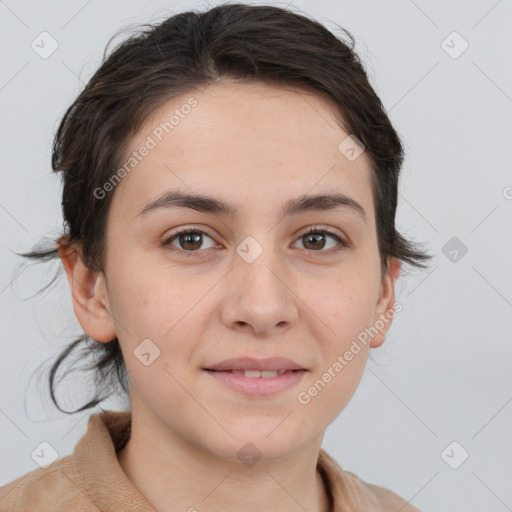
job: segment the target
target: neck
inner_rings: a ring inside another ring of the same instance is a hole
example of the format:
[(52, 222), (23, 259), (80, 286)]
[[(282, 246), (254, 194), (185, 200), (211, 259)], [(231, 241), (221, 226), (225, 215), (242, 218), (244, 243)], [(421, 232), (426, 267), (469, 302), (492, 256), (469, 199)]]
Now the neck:
[(165, 433), (165, 442), (149, 428), (147, 423), (139, 424), (137, 420), (138, 416), (132, 414), (131, 438), (118, 454), (118, 460), (127, 476), (152, 507), (157, 511), (181, 510), (191, 512), (202, 510), (218, 512), (233, 508), (234, 503), (238, 512), (261, 510), (286, 510), (290, 512), (329, 512), (329, 501), (325, 485), (316, 465), (322, 438), (284, 458), (273, 460), (262, 459), (252, 466), (245, 465), (218, 457), (169, 433)]

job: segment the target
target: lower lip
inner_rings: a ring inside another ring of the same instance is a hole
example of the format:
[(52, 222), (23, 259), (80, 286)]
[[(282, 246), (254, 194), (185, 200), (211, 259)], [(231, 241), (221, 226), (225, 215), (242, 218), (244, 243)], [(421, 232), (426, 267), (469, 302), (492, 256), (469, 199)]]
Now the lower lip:
[(213, 371), (203, 370), (208, 374), (218, 381), (237, 392), (251, 396), (270, 396), (276, 394), (297, 384), (303, 377), (307, 370), (299, 370), (285, 373), (279, 376), (265, 378), (261, 377), (251, 378), (225, 371)]

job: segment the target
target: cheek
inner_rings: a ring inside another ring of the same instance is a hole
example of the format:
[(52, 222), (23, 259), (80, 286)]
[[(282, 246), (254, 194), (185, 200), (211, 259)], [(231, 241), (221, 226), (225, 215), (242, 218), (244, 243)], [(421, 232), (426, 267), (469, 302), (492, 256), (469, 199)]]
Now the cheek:
[[(141, 393), (149, 403), (153, 401), (157, 404), (159, 396), (176, 403), (186, 403), (190, 398), (179, 384), (187, 382), (190, 377), (190, 368), (195, 365), (194, 355), (201, 340), (205, 338), (205, 334), (212, 312), (205, 309), (213, 295), (213, 291), (205, 297), (206, 292), (215, 285), (207, 279), (191, 279), (182, 273), (174, 272), (173, 276), (166, 275), (163, 269), (159, 271), (146, 267), (145, 272), (139, 272), (128, 279), (120, 281), (118, 293), (122, 300), (117, 311), (120, 321), (127, 329), (119, 328), (120, 342), (127, 367)], [(145, 366), (148, 359), (153, 362)], [(155, 396), (156, 388), (160, 392)]]
[(319, 293), (309, 295), (310, 304), (318, 317), (316, 338), (319, 342), (317, 347), (322, 353), (321, 361), (310, 378), (301, 388), (297, 398), (299, 404), (312, 414), (322, 416), (325, 422), (333, 421), (350, 400), (358, 385), (365, 367), (369, 349), (369, 340), (365, 338), (365, 331), (369, 326), (375, 306), (374, 293), (374, 285), (367, 280), (359, 279), (354, 275), (345, 279), (331, 280), (327, 292)]
[(321, 418), (318, 425), (326, 426), (332, 422), (348, 404), (358, 386), (366, 364), (369, 350), (369, 342), (361, 341), (370, 316), (370, 307), (362, 301), (358, 301), (353, 298), (345, 302), (337, 302), (341, 309), (331, 308), (331, 319), (330, 325), (335, 334), (330, 334), (317, 348), (322, 352), (321, 363), (299, 389), (297, 395), (297, 404), (304, 414), (299, 416), (303, 422), (302, 427), (317, 428), (308, 418)]
[(137, 339), (152, 338), (162, 340), (173, 336), (187, 320), (189, 313), (196, 310), (209, 285), (207, 279), (195, 278), (185, 271), (181, 271), (149, 261), (144, 261), (134, 258), (130, 260), (123, 258), (122, 264), (112, 269), (109, 281), (109, 299), (111, 303), (113, 315), (120, 325), (119, 334)]
[(324, 331), (328, 333), (329, 347), (334, 351), (339, 351), (350, 345), (351, 340), (359, 335), (369, 325), (375, 308), (377, 298), (375, 282), (371, 282), (368, 278), (352, 273), (341, 278), (337, 277), (325, 281), (322, 287), (310, 287), (307, 295), (309, 304), (321, 323), (329, 328)]
[[(301, 428), (324, 430), (346, 407), (358, 386), (363, 372), (367, 357), (367, 349), (363, 348), (351, 360), (342, 362), (334, 357), (332, 361), (313, 376), (310, 381), (298, 390), (297, 397), (297, 407), (301, 414), (295, 415), (295, 419), (302, 422)], [(343, 361), (343, 351), (340, 355)]]

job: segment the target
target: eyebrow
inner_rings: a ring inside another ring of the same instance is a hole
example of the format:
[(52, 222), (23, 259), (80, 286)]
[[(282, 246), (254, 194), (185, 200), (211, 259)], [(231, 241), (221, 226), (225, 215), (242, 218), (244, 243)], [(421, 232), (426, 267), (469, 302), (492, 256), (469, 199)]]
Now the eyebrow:
[[(202, 194), (194, 194), (177, 191), (168, 191), (144, 206), (135, 217), (145, 217), (151, 212), (163, 209), (182, 208), (188, 208), (201, 212), (226, 216), (234, 219), (239, 213), (239, 204), (228, 202), (214, 197)], [(289, 200), (284, 204), (279, 213), (279, 219), (289, 216), (311, 211), (324, 211), (342, 208), (355, 213), (366, 223), (365, 210), (357, 201), (342, 193), (331, 192), (312, 195), (305, 194)]]

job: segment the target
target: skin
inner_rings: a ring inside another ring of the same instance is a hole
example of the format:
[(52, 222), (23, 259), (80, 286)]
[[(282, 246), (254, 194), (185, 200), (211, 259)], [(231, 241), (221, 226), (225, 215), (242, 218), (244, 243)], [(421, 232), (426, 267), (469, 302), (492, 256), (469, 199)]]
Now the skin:
[[(152, 115), (131, 142), (130, 152), (140, 147), (154, 128), (193, 96), (199, 104), (116, 186), (107, 224), (106, 271), (95, 273), (86, 268), (77, 252), (59, 249), (71, 288), (75, 314), (86, 333), (100, 343), (118, 337), (131, 380), (132, 438), (118, 455), (120, 464), (133, 483), (156, 510), (274, 510), (327, 512), (327, 491), (315, 466), (325, 429), (347, 405), (359, 383), (370, 349), (381, 346), (392, 320), (305, 406), (296, 397), (318, 380), (351, 345), (352, 341), (393, 307), (400, 262), (392, 257), (388, 274), (381, 278), (373, 199), (370, 184), (370, 162), (365, 153), (350, 162), (337, 147), (347, 135), (337, 123), (332, 105), (318, 95), (261, 84), (222, 83), (171, 100)], [(247, 356), (259, 358), (281, 356), (294, 360), (309, 370), (299, 384), (271, 397), (243, 397), (219, 383), (201, 369), (228, 358)], [(182, 208), (155, 211), (144, 218), (136, 216), (146, 203), (170, 189), (207, 194), (240, 204), (240, 214), (234, 219)], [(340, 191), (360, 202), (366, 213), (366, 223), (350, 209), (308, 212), (278, 220), (278, 211), (284, 202), (301, 194)], [(332, 232), (350, 244), (335, 254), (338, 241), (329, 236), (315, 245), (302, 236), (308, 227), (317, 225)], [(175, 238), (171, 246), (162, 244), (180, 227), (192, 226), (205, 233), (193, 256), (190, 239)], [(160, 355), (147, 367), (133, 354), (136, 347), (147, 337), (160, 349)], [(247, 236), (252, 236), (264, 250), (254, 262), (248, 264), (235, 250)], [(248, 442), (255, 444), (263, 457), (251, 468), (242, 464), (235, 454)]]

